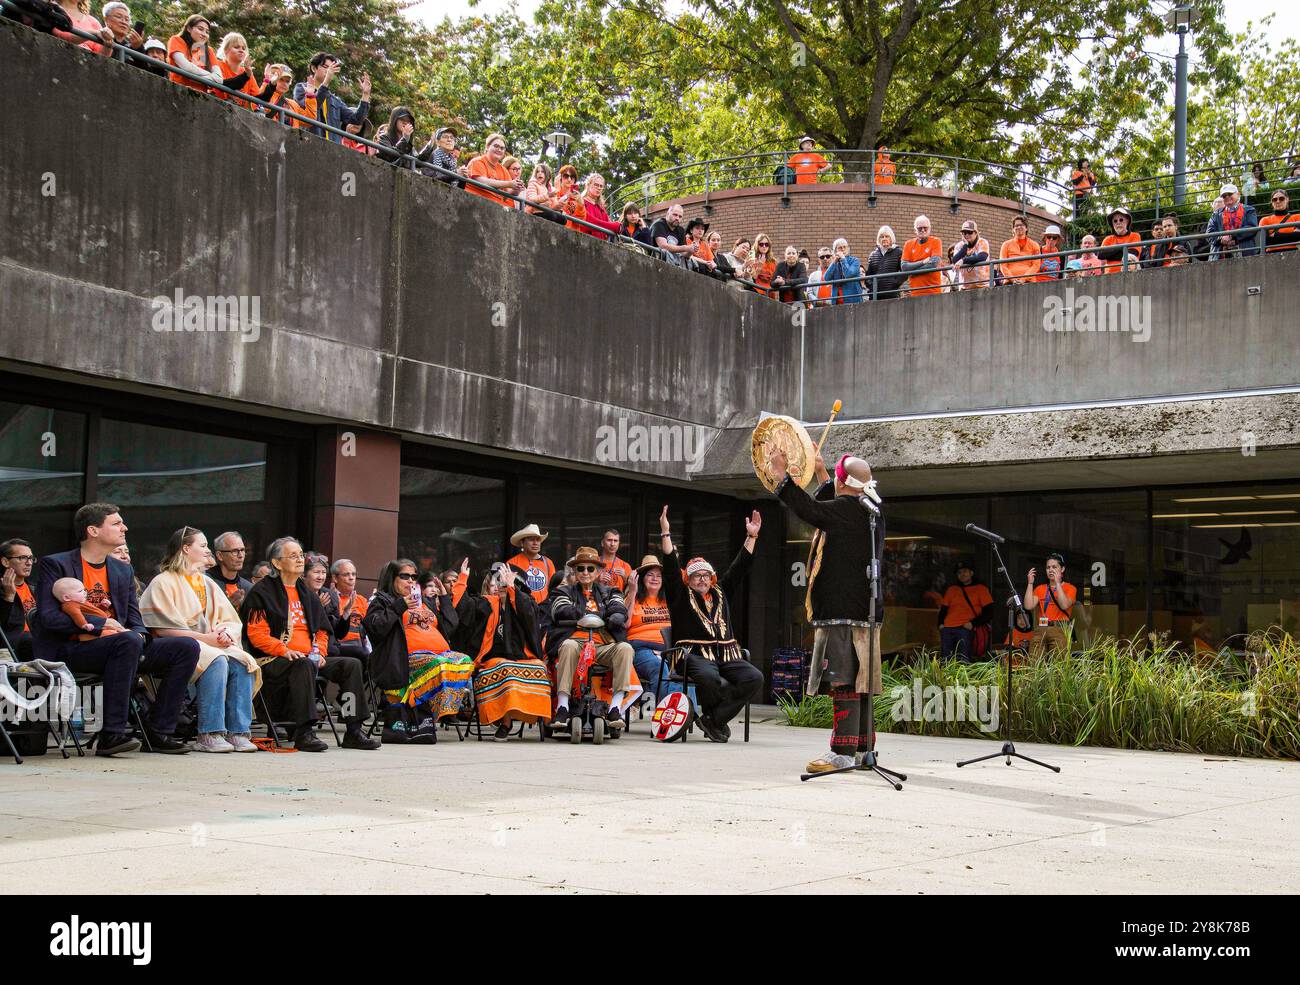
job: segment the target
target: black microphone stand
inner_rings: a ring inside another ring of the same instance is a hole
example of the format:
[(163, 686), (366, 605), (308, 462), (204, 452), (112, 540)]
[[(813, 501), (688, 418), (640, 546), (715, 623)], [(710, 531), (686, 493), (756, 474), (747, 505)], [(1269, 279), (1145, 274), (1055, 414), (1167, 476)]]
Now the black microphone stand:
[[(1012, 756), (1059, 773), (1060, 768), (1018, 753), (1012, 740), (1012, 690), (1013, 668), (1012, 655), (1017, 648), (1009, 643), (1006, 648), (1006, 693), (1004, 719), (1004, 740), (1001, 751), (958, 762), (955, 766), (960, 767), (1006, 756), (1006, 765), (1011, 765)], [(1029, 617), (1008, 570), (999, 552), (997, 541), (989, 539), (999, 566), (1007, 581), (1011, 594), (1007, 601), (1010, 631), (1014, 629), (1022, 615), (1027, 623)]]
[[(865, 706), (861, 711), (861, 720), (865, 721), (870, 739), (870, 748), (862, 754), (864, 758), (860, 764), (818, 773), (804, 773), (799, 777), (802, 781), (849, 772), (870, 771), (878, 775), (898, 791), (903, 789), (901, 781), (907, 781), (907, 776), (880, 766), (875, 747), (874, 698), (869, 686), (865, 698)], [(869, 649), (875, 649), (877, 584), (879, 575), (879, 562), (876, 549), (876, 533), (879, 510), (864, 497), (859, 499), (869, 514), (871, 562), (868, 570), (869, 592), (869, 623), (868, 627)]]

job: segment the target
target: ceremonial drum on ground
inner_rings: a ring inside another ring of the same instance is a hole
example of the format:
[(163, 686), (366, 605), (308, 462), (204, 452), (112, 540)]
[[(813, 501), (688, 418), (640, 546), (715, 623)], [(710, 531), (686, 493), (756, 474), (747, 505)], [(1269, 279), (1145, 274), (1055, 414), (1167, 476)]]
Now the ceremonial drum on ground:
[(686, 693), (674, 692), (667, 695), (660, 700), (653, 714), (653, 737), (658, 741), (671, 742), (683, 735), (693, 719), (693, 712), (690, 700)]
[(772, 475), (769, 460), (772, 451), (778, 449), (784, 452), (788, 465), (788, 472), (803, 488), (807, 488), (813, 480), (816, 460), (816, 451), (804, 426), (793, 418), (782, 415), (774, 415), (762, 419), (754, 429), (751, 438), (751, 456), (756, 475), (769, 491), (775, 491), (777, 483)]

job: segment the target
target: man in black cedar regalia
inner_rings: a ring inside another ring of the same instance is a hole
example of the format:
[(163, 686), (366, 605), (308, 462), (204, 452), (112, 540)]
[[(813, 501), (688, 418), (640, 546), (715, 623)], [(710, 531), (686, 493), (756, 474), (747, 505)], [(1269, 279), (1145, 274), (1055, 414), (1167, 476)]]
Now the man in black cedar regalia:
[[(833, 481), (819, 454), (815, 474), (821, 485), (811, 498), (787, 472), (788, 463), (783, 452), (775, 451), (770, 460), (773, 477), (777, 479), (776, 495), (796, 516), (816, 528), (808, 561), (806, 615), (815, 632), (807, 692), (832, 694), (834, 721), (829, 753), (808, 763), (807, 772), (814, 773), (849, 767), (862, 761), (862, 754), (874, 748), (873, 723), (865, 720), (865, 694), (881, 694), (880, 624), (883, 619), (883, 601), (877, 581), (876, 623), (870, 624), (870, 512), (861, 500), (864, 496), (879, 508), (880, 501), (867, 461), (846, 455), (838, 463)], [(876, 522), (876, 557), (882, 560), (885, 533), (883, 515)]]

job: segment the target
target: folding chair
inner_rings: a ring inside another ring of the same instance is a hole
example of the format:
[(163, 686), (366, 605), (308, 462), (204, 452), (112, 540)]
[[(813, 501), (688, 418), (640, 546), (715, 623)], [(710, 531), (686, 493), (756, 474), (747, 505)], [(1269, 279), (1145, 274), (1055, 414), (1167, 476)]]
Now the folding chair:
[[(682, 647), (673, 647), (663, 651), (660, 673), (656, 687), (656, 696), (662, 691), (662, 686), (665, 681), (665, 671), (669, 671), (670, 665), (675, 664), (679, 669), (668, 673), (666, 681), (681, 684), (684, 691), (689, 691), (691, 684), (689, 680), (688, 663), (684, 658), (689, 649)], [(747, 701), (744, 707), (744, 724), (743, 739), (746, 743), (750, 741), (751, 717), (751, 704)], [(681, 734), (682, 742), (686, 741), (688, 733), (692, 732), (694, 727), (694, 719)], [(745, 660), (749, 662), (750, 652), (746, 649), (741, 651)]]

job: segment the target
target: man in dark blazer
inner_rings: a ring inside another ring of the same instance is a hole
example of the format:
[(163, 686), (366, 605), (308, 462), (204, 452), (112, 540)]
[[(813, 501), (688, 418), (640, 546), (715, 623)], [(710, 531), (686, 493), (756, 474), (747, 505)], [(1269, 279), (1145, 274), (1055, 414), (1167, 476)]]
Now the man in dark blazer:
[[(153, 752), (186, 753), (189, 747), (173, 737), (189, 682), (199, 660), (199, 641), (186, 637), (150, 638), (140, 616), (131, 566), (110, 555), (113, 550), (125, 543), (127, 528), (116, 505), (92, 502), (79, 508), (73, 521), (80, 548), (40, 559), (32, 590), (37, 604), (30, 618), (34, 657), (66, 663), (74, 673), (95, 673), (103, 678), (102, 727), (96, 743), (96, 755), (107, 756), (138, 750), (140, 743), (129, 734), (128, 715), (130, 696), (139, 672), (159, 679), (157, 695), (145, 727)], [(75, 578), (86, 584), (87, 600), (110, 613), (107, 617), (86, 616), (94, 631), (95, 639), (77, 640), (84, 632), (63, 612), (51, 589), (59, 578)]]

